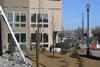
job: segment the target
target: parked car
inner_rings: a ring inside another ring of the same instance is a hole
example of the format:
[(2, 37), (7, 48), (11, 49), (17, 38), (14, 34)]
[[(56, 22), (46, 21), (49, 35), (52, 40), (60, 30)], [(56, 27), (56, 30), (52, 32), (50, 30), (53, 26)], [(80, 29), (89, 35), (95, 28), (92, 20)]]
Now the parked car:
[[(66, 42), (61, 42), (63, 43), (59, 42), (61, 43), (56, 43), (54, 46), (54, 51), (56, 52), (60, 52), (62, 47), (62, 43), (63, 44), (63, 48), (68, 49), (72, 47), (72, 45), (71, 45)], [(50, 48), (50, 52), (53, 51), (53, 45), (51, 45)]]
[(62, 42), (58, 43), (55, 45), (55, 47), (62, 48), (62, 44), (63, 46), (63, 48), (68, 49), (72, 47), (71, 45), (66, 42), (60, 43)]

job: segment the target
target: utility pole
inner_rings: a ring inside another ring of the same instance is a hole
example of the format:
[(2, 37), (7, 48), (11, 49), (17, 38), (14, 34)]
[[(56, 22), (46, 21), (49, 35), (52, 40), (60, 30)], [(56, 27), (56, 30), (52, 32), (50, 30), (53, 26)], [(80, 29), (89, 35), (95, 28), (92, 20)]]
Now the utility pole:
[(84, 45), (84, 14), (82, 12), (82, 45)]

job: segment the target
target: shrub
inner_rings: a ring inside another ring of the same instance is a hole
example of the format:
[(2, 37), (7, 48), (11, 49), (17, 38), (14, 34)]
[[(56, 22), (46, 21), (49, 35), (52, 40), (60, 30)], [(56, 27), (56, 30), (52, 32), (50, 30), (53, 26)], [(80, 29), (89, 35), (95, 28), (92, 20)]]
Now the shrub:
[(46, 48), (41, 48), (41, 52), (45, 52), (46, 50)]
[(63, 55), (67, 53), (67, 50), (66, 49), (62, 49), (61, 52)]
[(75, 58), (80, 59), (79, 52), (78, 54), (77, 50), (73, 50), (72, 53), (71, 57)]
[(16, 46), (14, 40), (11, 38), (10, 42), (8, 46), (8, 49), (9, 53), (13, 54), (16, 50)]

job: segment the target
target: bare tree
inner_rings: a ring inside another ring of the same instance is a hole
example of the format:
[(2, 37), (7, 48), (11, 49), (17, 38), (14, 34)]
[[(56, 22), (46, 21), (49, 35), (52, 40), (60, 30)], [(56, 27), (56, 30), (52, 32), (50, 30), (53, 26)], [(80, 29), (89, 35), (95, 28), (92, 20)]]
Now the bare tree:
[[(37, 29), (35, 33), (36, 33), (36, 67), (39, 67), (39, 58), (40, 46), (40, 30), (39, 25), (38, 25), (37, 24)], [(41, 0), (39, 0), (39, 8), (42, 8), (41, 7)], [(38, 14), (39, 14), (41, 10), (39, 9), (38, 10)], [(39, 21), (38, 23), (39, 24)]]
[(54, 49), (56, 42), (57, 31), (54, 30), (56, 30), (56, 26), (53, 25), (57, 25), (57, 26), (59, 25), (55, 24), (54, 19), (55, 21), (54, 13), (53, 11), (52, 16), (52, 38), (53, 46), (52, 44), (53, 48), (52, 46), (53, 50), (53, 58), (55, 56), (55, 52)]
[[(44, 30), (42, 29), (41, 28), (39, 25), (40, 24), (38, 19), (37, 23), (38, 21), (37, 26), (37, 28), (35, 32), (36, 36), (36, 67), (39, 67), (39, 59), (40, 47), (40, 40), (42, 36), (40, 35), (42, 34)], [(38, 14), (42, 13), (43, 12), (42, 8), (43, 10), (44, 4), (43, 0), (39, 0), (39, 4), (38, 5), (39, 9), (38, 10)], [(37, 16), (40, 17), (40, 16), (41, 15)]]

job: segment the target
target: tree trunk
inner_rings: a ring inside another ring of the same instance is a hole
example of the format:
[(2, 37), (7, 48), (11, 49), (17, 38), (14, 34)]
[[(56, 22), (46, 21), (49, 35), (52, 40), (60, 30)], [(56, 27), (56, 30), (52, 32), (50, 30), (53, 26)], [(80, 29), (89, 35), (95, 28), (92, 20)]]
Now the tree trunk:
[(55, 56), (54, 47), (55, 45), (54, 44), (56, 44), (56, 38), (57, 32), (53, 32), (53, 57)]
[(36, 67), (39, 67), (39, 43), (40, 39), (39, 36), (39, 31), (36, 31)]

